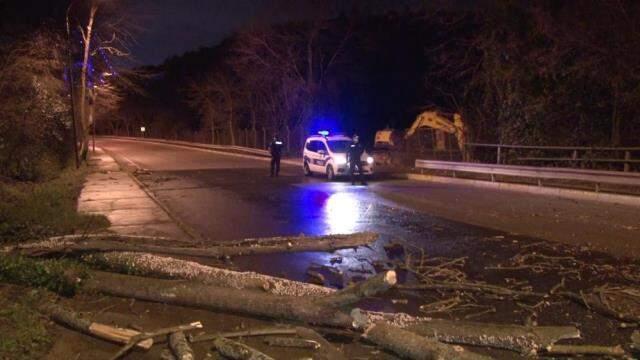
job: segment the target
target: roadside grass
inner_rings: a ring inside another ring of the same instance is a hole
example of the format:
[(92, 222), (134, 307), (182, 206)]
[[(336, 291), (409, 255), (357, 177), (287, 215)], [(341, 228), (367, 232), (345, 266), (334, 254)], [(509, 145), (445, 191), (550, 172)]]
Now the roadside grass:
[(46, 323), (35, 309), (41, 296), (39, 291), (25, 289), (12, 286), (0, 286), (0, 359), (13, 359), (26, 360), (42, 358), (53, 342), (47, 330)]
[(56, 178), (45, 182), (31, 183), (0, 181), (0, 244), (16, 243), (31, 240), (35, 240), (52, 236), (78, 233), (91, 232), (106, 228), (109, 224), (106, 218), (99, 216), (82, 215), (76, 212), (76, 204), (87, 170), (85, 167), (78, 170), (71, 168), (64, 169)]
[[(71, 296), (75, 291), (75, 285), (69, 281), (68, 274), (72, 273), (82, 277), (82, 268), (71, 259), (60, 259), (36, 260), (18, 256), (0, 255), (0, 359), (38, 359), (43, 357), (53, 341), (47, 330), (46, 321), (36, 310), (37, 303), (43, 292), (32, 288), (46, 289), (62, 295)], [(78, 170), (71, 168), (65, 169), (54, 178), (41, 182), (17, 182), (0, 178), (0, 246), (41, 239), (52, 236), (94, 232), (105, 229), (110, 224), (105, 217), (79, 214), (76, 210), (77, 202), (88, 169), (84, 167)]]

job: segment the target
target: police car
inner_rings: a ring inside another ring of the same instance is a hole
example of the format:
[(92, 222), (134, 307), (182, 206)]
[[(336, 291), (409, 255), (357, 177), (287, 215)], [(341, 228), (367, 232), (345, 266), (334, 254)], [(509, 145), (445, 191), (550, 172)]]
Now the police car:
[[(305, 175), (310, 176), (314, 174), (325, 174), (328, 180), (332, 180), (337, 176), (350, 175), (349, 168), (347, 161), (347, 151), (352, 142), (350, 137), (342, 135), (329, 135), (328, 132), (322, 131), (317, 135), (310, 136), (306, 139), (303, 151), (303, 167)], [(365, 150), (360, 158), (364, 175), (371, 175), (373, 172), (373, 164), (374, 160)]]

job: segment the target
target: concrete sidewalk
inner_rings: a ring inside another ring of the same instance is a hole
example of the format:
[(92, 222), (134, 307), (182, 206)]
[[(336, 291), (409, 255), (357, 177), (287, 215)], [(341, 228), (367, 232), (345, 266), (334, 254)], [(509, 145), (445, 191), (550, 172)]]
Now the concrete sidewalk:
[(87, 177), (78, 201), (78, 212), (105, 215), (111, 223), (110, 230), (120, 234), (133, 235), (164, 236), (187, 241), (191, 239), (184, 231), (180, 229), (170, 217), (132, 178), (128, 173), (122, 170), (115, 160), (99, 148), (94, 152), (90, 152), (90, 158), (88, 162), (90, 169), (90, 173)]

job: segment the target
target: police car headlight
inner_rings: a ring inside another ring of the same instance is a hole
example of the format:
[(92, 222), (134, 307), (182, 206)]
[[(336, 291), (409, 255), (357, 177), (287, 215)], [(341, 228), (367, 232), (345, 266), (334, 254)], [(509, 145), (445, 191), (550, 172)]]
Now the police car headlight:
[(342, 156), (337, 156), (336, 155), (335, 160), (336, 165), (345, 165), (347, 162), (346, 157)]
[(374, 163), (374, 161), (373, 157), (369, 156), (368, 156), (366, 160), (366, 162), (370, 165)]

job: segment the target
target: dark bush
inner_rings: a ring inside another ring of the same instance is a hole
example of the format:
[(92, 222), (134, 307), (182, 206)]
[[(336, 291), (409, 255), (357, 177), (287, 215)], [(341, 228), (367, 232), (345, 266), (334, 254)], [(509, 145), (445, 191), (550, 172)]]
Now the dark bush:
[(49, 177), (59, 171), (65, 164), (71, 152), (72, 146), (69, 137), (71, 130), (69, 118), (68, 99), (64, 79), (63, 49), (57, 44), (64, 44), (58, 34), (41, 30), (14, 42), (4, 52), (0, 52), (0, 88), (0, 171), (0, 175), (20, 180), (37, 180)]

